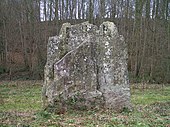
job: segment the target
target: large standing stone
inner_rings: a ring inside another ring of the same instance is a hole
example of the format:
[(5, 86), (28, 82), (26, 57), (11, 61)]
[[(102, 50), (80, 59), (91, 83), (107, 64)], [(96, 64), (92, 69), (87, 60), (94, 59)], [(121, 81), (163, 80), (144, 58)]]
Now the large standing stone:
[(48, 42), (47, 49), (47, 62), (45, 68), (45, 76), (43, 90), (43, 102), (45, 107), (54, 111), (60, 111), (63, 107), (84, 108), (94, 108), (103, 107), (119, 111), (126, 107), (130, 107), (130, 91), (128, 78), (127, 65), (127, 47), (123, 37), (119, 35), (116, 26), (111, 22), (105, 22), (101, 24), (99, 29), (94, 25), (85, 22), (81, 24), (73, 25), (67, 23), (63, 24), (59, 36), (50, 37)]

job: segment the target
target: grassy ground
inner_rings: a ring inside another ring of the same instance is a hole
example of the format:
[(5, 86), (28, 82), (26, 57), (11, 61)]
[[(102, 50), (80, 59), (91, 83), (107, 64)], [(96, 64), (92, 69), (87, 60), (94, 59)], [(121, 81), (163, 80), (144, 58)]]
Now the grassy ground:
[(108, 111), (104, 110), (96, 111), (77, 111), (75, 110), (69, 111), (65, 114), (61, 115), (51, 114), (47, 112), (41, 110), (41, 91), (42, 83), (41, 81), (37, 82), (28, 81), (24, 82), (0, 82), (0, 127), (17, 127), (15, 126), (22, 127), (62, 127), (170, 127), (170, 86), (164, 86), (162, 89), (162, 85), (146, 85), (150, 87), (143, 89), (143, 86), (139, 84), (133, 85), (131, 91), (132, 95), (133, 111), (125, 111), (121, 113), (115, 113)]

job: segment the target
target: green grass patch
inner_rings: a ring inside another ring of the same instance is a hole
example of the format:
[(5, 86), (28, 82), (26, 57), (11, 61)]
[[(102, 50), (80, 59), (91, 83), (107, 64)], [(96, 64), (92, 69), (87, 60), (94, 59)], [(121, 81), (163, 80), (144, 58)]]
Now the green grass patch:
[(14, 111), (12, 110), (21, 111), (28, 111), (33, 110), (31, 111), (36, 111), (41, 109), (41, 96), (40, 98), (41, 92), (41, 86), (30, 84), (31, 85), (24, 84), (26, 85), (9, 84), (0, 84), (0, 99), (1, 103), (0, 108), (0, 112), (7, 111)]
[(156, 87), (145, 89), (132, 89), (132, 94), (131, 99), (133, 106), (133, 111), (124, 110), (124, 112), (120, 113), (116, 113), (106, 110), (102, 109), (97, 111), (95, 110), (83, 111), (71, 110), (62, 115), (58, 115), (53, 113), (49, 113), (41, 110), (41, 92), (42, 82), (4, 82), (0, 84), (0, 127), (26, 126), (41, 127), (41, 126), (48, 127), (73, 127), (77, 126), (84, 127), (140, 127), (169, 127), (170, 125), (170, 86), (166, 86), (158, 89), (153, 89)]
[(144, 105), (148, 105), (152, 104), (156, 102), (163, 102), (170, 101), (170, 87), (166, 87), (162, 89), (144, 89), (146, 90), (138, 89), (134, 90), (131, 98), (132, 103), (136, 105), (139, 104)]

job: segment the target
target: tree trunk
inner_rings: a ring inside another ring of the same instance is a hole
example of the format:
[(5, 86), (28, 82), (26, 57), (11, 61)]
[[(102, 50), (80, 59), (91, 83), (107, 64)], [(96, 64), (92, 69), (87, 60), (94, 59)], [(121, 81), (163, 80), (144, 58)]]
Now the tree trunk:
[(3, 21), (4, 36), (5, 46), (5, 51), (4, 49), (5, 53), (4, 52), (5, 57), (5, 62), (4, 62), (6, 66), (7, 64), (8, 58), (7, 57), (8, 47), (8, 43), (6, 31), (6, 25), (4, 20)]
[(89, 23), (92, 23), (93, 25), (93, 0), (88, 1), (90, 2), (89, 5), (89, 17), (88, 20), (89, 18)]
[(44, 20), (47, 21), (47, 14), (46, 3), (47, 5), (46, 0), (44, 0)]

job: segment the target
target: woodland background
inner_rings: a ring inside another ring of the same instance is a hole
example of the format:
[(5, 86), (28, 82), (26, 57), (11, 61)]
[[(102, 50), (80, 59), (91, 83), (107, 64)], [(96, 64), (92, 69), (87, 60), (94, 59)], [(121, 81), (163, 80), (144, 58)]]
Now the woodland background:
[(33, 79), (43, 79), (43, 71), (46, 60), (46, 47), (49, 37), (58, 34), (61, 27), (64, 22), (69, 22), (72, 24), (80, 23), (86, 21), (88, 21), (97, 25), (107, 20), (115, 22), (119, 31), (125, 38), (126, 42), (128, 45), (128, 53), (129, 57), (128, 62), (128, 68), (131, 82), (139, 82), (162, 83), (170, 83), (170, 0), (0, 0), (0, 80)]

